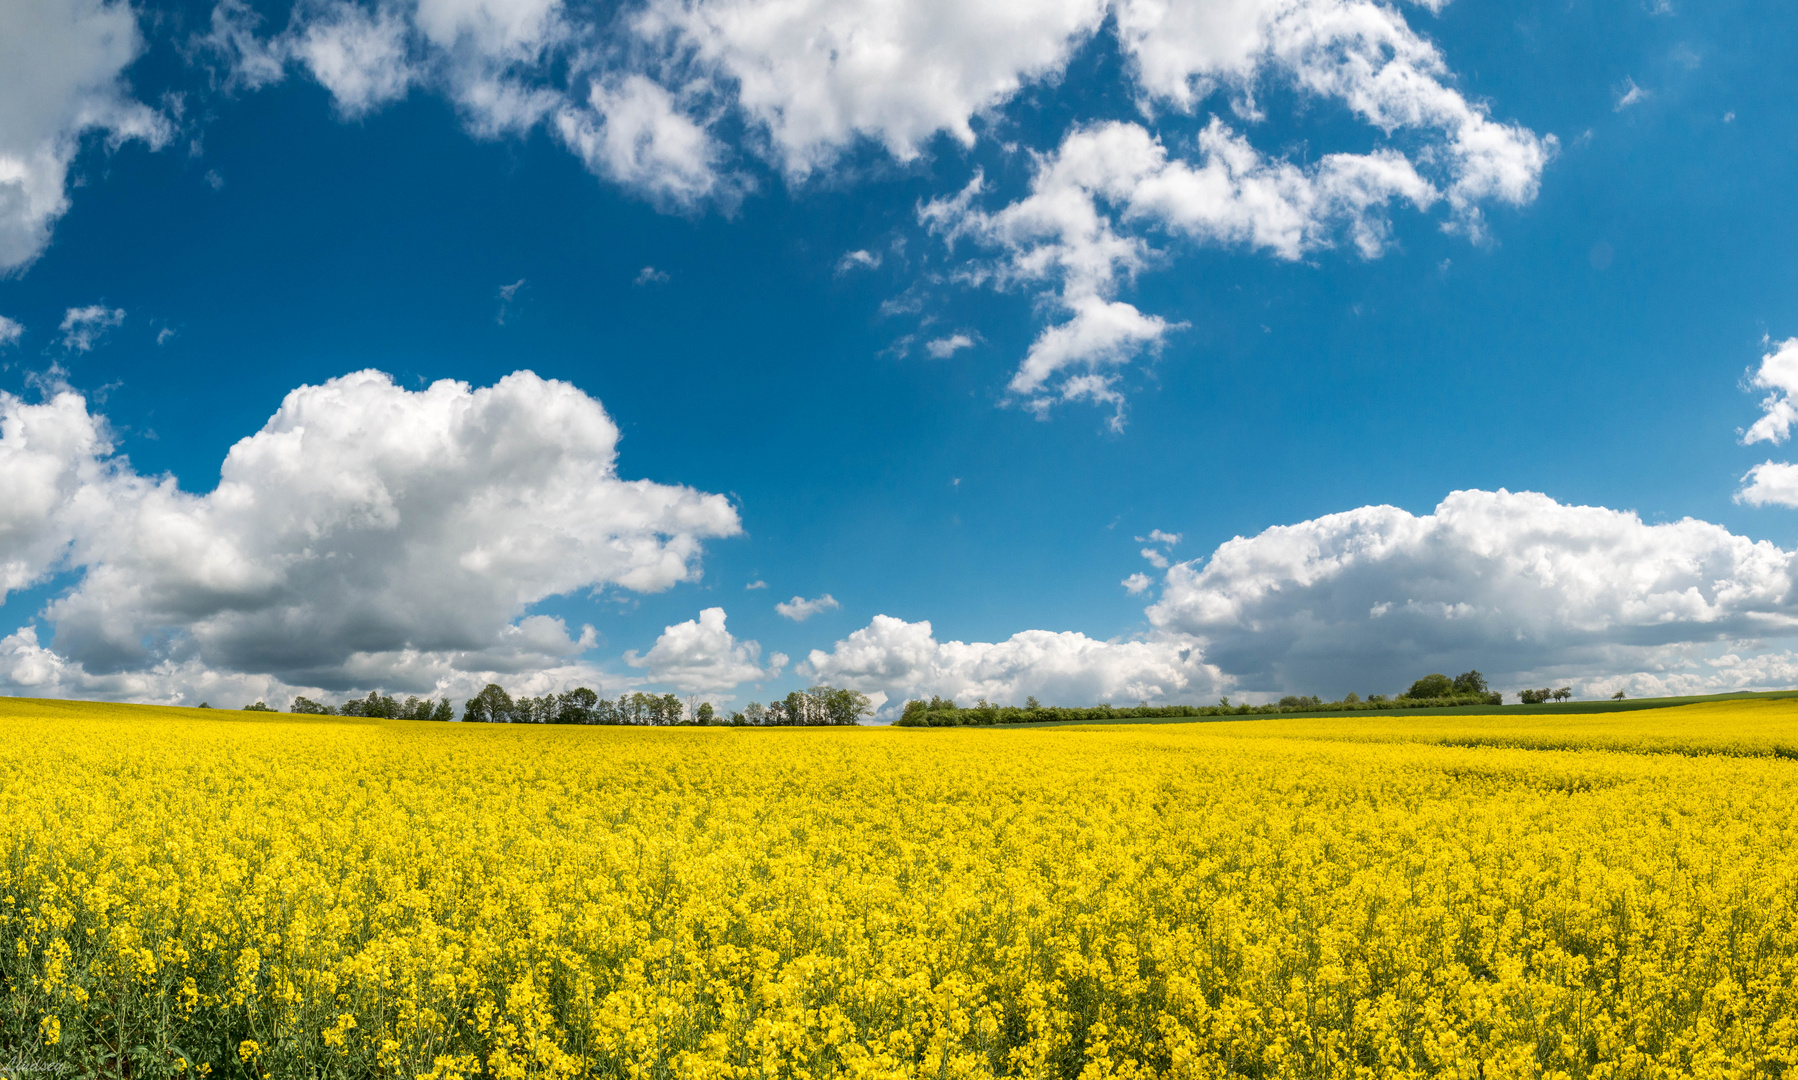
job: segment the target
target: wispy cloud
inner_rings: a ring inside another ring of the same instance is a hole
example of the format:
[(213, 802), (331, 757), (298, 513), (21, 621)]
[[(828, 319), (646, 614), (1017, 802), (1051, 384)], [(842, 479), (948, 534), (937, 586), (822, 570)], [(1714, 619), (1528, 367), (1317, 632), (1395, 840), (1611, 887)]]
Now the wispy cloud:
[(496, 323), (502, 326), (506, 325), (513, 313), (513, 309), (518, 296), (527, 284), (526, 279), (521, 278), (512, 284), (500, 286), (497, 291), (497, 297), (499, 301), (499, 309), (496, 316)]
[(949, 336), (933, 340), (927, 343), (926, 348), (931, 357), (938, 359), (945, 359), (962, 349), (971, 348), (975, 343), (973, 338), (965, 333), (958, 332)]
[(59, 328), (62, 335), (61, 342), (66, 352), (89, 352), (106, 332), (123, 324), (127, 313), (123, 308), (108, 308), (101, 304), (67, 309)]
[(824, 594), (814, 599), (806, 599), (800, 596), (795, 596), (789, 601), (776, 604), (776, 611), (782, 616), (795, 621), (803, 621), (826, 610), (834, 610), (840, 608), (840, 603), (829, 594)]
[(880, 266), (882, 259), (880, 254), (863, 249), (850, 251), (841, 256), (836, 265), (836, 273), (841, 274), (860, 269), (874, 269)]

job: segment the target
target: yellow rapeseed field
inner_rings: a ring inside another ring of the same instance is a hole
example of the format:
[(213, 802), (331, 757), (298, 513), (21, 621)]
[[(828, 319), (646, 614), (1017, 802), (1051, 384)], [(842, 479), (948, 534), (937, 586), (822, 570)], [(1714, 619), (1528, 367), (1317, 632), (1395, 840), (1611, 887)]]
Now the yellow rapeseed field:
[(1595, 716), (1365, 718), (1026, 730), (774, 730), (549, 728), (320, 719), (120, 706), (0, 703), (0, 1051), (0, 1075), (355, 1077), (599, 1076), (638, 1079), (1309, 1077), (1777, 1077), (1798, 1062), (1798, 704), (1762, 702)]

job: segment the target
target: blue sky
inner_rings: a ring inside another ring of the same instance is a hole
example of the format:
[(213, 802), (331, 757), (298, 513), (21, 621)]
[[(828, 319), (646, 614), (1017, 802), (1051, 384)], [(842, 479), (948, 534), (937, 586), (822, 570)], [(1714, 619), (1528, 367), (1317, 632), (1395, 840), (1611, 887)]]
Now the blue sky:
[[(1417, 674), (1474, 666), (1518, 685), (1573, 683), (1589, 694), (1790, 685), (1795, 484), (1780, 466), (1784, 428), (1751, 429), (1798, 381), (1798, 215), (1790, 197), (1798, 32), (1775, 6), (1454, 2), (1432, 9), (1359, 0), (1130, 5), (632, 3), (587, 10), (549, 0), (109, 5), (45, 0), (0, 15), (0, 690), (193, 702), (379, 689), (460, 696), (494, 678), (521, 693), (599, 683), (746, 701), (818, 680), (850, 684), (893, 703), (922, 692), (1016, 700), (1211, 700), (1222, 694), (1392, 692)], [(555, 383), (508, 384), (505, 409), (480, 395), (515, 371), (566, 384), (596, 404), (557, 420)], [(680, 524), (637, 514), (619, 482), (650, 481)], [(407, 464), (369, 450), (374, 433), (444, 446)], [(416, 509), (457, 483), (471, 502), (439, 521)], [(305, 427), (291, 468), (255, 448)], [(236, 487), (219, 488), (227, 454), (247, 437)], [(830, 597), (804, 622), (776, 602)], [(392, 377), (345, 389), (333, 381), (371, 368)], [(599, 424), (620, 431), (614, 477)], [(480, 455), (529, 457), (525, 474)]]

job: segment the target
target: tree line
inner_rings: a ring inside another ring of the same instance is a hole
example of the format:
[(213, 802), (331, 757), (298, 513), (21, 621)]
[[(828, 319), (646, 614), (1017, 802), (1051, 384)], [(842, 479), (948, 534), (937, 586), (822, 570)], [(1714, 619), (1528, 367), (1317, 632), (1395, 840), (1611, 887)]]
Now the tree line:
[[(637, 692), (606, 700), (584, 686), (561, 694), (513, 698), (499, 685), (490, 683), (464, 703), (463, 722), (639, 726), (853, 726), (873, 711), (869, 698), (859, 692), (822, 685), (789, 693), (784, 699), (764, 705), (752, 702), (742, 710), (723, 715), (708, 701)], [(434, 701), (411, 696), (402, 702), (372, 690), (365, 698), (353, 698), (334, 706), (299, 696), (290, 704), (289, 713), (448, 722), (456, 717), (447, 697)], [(261, 701), (244, 707), (246, 711), (275, 711)]]
[[(1288, 695), (1277, 702), (1260, 705), (1232, 704), (1227, 697), (1210, 706), (1189, 705), (1113, 707), (1109, 702), (1090, 707), (1043, 706), (1032, 696), (1024, 706), (999, 706), (982, 699), (971, 707), (958, 706), (954, 700), (937, 696), (905, 702), (897, 726), (976, 726), (1040, 722), (1271, 715), (1286, 713), (1342, 712), (1503, 704), (1503, 693), (1491, 689), (1486, 678), (1476, 669), (1452, 678), (1436, 672), (1419, 679), (1398, 695), (1372, 694), (1365, 699), (1352, 692), (1337, 701), (1325, 701), (1315, 696)], [(1522, 700), (1531, 703), (1537, 691), (1524, 691)], [(1572, 697), (1571, 689), (1551, 693)]]

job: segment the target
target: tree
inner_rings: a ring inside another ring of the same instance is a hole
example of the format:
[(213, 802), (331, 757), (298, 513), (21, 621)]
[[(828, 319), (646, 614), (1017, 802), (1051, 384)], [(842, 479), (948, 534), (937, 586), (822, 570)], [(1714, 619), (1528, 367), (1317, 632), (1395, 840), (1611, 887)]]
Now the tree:
[(489, 683), (477, 694), (466, 700), (463, 718), (464, 722), (510, 723), (513, 707), (512, 699), (499, 685)]
[(820, 685), (806, 692), (811, 704), (810, 723), (837, 726), (851, 726), (859, 724), (861, 716), (871, 714), (873, 710), (870, 699), (857, 691)]
[(1401, 696), (1408, 699), (1433, 699), (1451, 696), (1455, 690), (1455, 683), (1446, 676), (1439, 673), (1433, 673), (1418, 680)]
[(252, 704), (244, 706), (242, 711), (276, 712), (261, 700), (259, 700)]
[(1458, 676), (1453, 680), (1452, 689), (1455, 694), (1476, 695), (1484, 695), (1489, 693), (1488, 683), (1484, 676), (1476, 670), (1471, 670)]
[(428, 718), (432, 721), (445, 722), (453, 720), (454, 716), (452, 706), (447, 698), (441, 698)]
[(600, 699), (594, 691), (585, 687), (580, 687), (560, 695), (558, 700), (555, 722), (563, 724), (595, 724), (598, 720), (598, 707)]
[(1624, 700), (1626, 696), (1625, 691), (1621, 690), (1612, 695), (1612, 700)]
[(1571, 699), (1573, 695), (1573, 690), (1569, 687), (1564, 687), (1554, 691), (1554, 697), (1556, 701), (1563, 701)]
[(298, 714), (325, 715), (335, 714), (336, 710), (331, 706), (319, 703), (302, 696), (298, 696), (293, 701), (288, 712)]
[(699, 725), (708, 726), (715, 722), (716, 716), (713, 706), (708, 700), (700, 703), (695, 712), (696, 721)]

